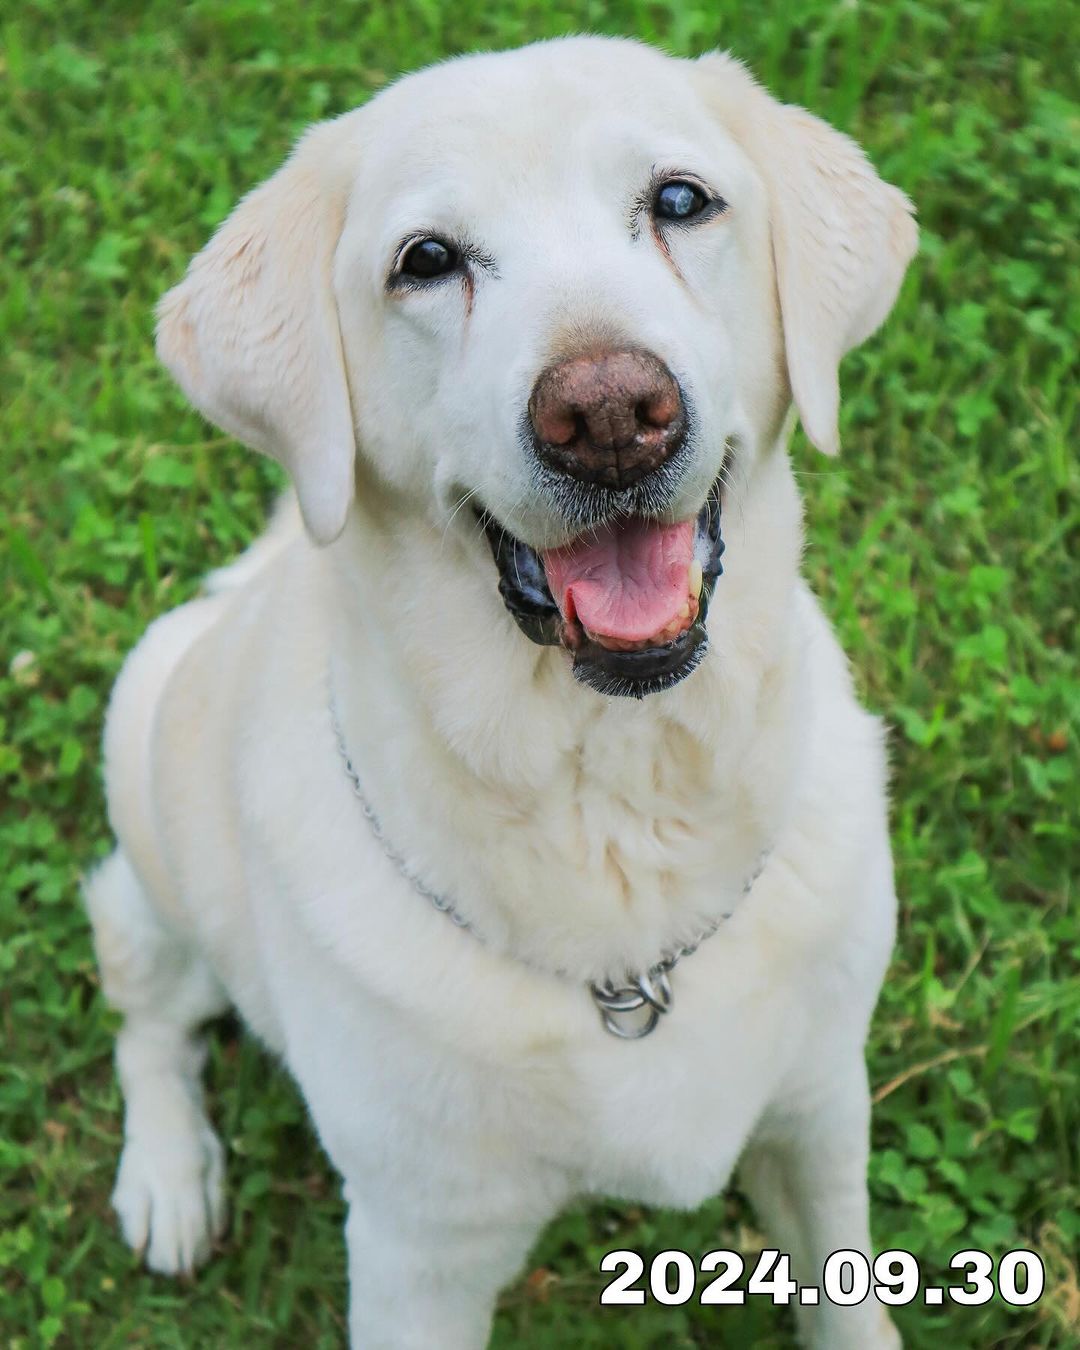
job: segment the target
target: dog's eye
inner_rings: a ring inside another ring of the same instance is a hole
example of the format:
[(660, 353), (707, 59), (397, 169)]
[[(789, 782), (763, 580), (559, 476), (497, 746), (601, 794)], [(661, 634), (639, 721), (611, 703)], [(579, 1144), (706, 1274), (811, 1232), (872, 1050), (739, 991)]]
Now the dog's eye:
[(459, 253), (449, 245), (436, 238), (428, 237), (416, 241), (407, 248), (400, 261), (399, 270), (402, 275), (423, 280), (435, 279), (449, 274), (457, 269), (461, 261)]
[(674, 221), (685, 221), (701, 214), (708, 204), (706, 196), (702, 190), (689, 182), (674, 180), (662, 184), (657, 190), (654, 203), (654, 213), (657, 218)]

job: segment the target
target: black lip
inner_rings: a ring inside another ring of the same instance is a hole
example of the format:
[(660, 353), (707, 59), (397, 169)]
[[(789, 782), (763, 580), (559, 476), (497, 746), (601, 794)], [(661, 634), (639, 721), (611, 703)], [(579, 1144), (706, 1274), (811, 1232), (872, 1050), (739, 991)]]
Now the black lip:
[[(635, 651), (612, 651), (587, 638), (575, 649), (572, 670), (575, 679), (608, 696), (625, 696), (639, 699), (671, 688), (694, 671), (707, 653), (708, 638), (702, 616), (687, 630), (671, 643)], [(702, 601), (708, 607), (703, 586)]]
[(721, 559), (725, 547), (721, 532), (721, 486), (718, 478), (697, 518), (695, 553), (702, 560), (703, 580), (698, 613), (691, 627), (670, 643), (635, 651), (613, 651), (589, 639), (578, 627), (572, 636), (550, 592), (541, 559), (537, 552), (502, 528), (486, 511), (477, 512), (486, 532), (499, 574), (498, 588), (506, 606), (525, 635), (538, 645), (562, 645), (572, 653), (574, 678), (605, 695), (641, 698), (673, 687), (698, 667), (707, 652), (708, 640), (705, 624), (713, 588), (723, 569)]

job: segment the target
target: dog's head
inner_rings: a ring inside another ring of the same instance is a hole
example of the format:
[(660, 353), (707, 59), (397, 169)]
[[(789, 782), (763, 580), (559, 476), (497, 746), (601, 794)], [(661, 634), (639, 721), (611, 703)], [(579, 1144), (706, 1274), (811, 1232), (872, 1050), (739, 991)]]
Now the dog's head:
[(486, 526), (502, 596), (530, 638), (567, 645), (579, 677), (606, 691), (640, 694), (668, 686), (692, 670), (704, 651), (704, 613), (719, 566), (722, 483), (733, 458), (749, 465), (774, 444), (792, 397), (811, 441), (828, 454), (837, 449), (838, 362), (886, 317), (916, 243), (909, 201), (878, 177), (855, 143), (802, 110), (777, 103), (729, 56), (681, 62), (635, 43), (585, 37), (457, 60), (403, 79), (362, 109), (310, 130), (274, 177), (245, 197), (159, 308), (158, 351), (194, 404), (222, 427), (288, 467), (312, 538), (325, 545), (342, 531), (354, 493), (358, 465), (424, 508), (438, 531), (467, 500)]

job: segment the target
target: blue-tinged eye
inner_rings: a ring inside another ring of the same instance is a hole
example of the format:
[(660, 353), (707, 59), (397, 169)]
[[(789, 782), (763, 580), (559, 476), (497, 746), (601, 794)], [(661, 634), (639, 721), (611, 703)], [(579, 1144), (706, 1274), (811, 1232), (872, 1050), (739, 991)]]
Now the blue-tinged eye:
[(657, 190), (654, 202), (654, 213), (657, 218), (674, 221), (687, 221), (701, 214), (709, 203), (703, 191), (694, 185), (685, 181), (674, 180), (663, 183)]

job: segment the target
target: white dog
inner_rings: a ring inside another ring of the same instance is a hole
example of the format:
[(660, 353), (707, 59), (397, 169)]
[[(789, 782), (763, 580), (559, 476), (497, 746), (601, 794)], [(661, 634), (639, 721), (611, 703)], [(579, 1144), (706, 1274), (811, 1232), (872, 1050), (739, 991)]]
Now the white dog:
[[(573, 1197), (600, 1193), (689, 1208), (722, 1190), (735, 1166), (772, 1240), (814, 1284), (834, 1248), (868, 1249), (865, 1033), (894, 937), (881, 727), (856, 705), (843, 655), (800, 575), (800, 506), (784, 445), (791, 401), (819, 449), (837, 449), (838, 364), (888, 313), (917, 240), (910, 206), (849, 140), (802, 110), (777, 103), (724, 54), (685, 63), (631, 42), (578, 38), (452, 61), (402, 80), (359, 110), (308, 131), (282, 169), (242, 201), (159, 308), (158, 352), (194, 404), (223, 428), (287, 465), (296, 489), (264, 539), (198, 599), (156, 622), (125, 666), (111, 703), (105, 745), (108, 797), (119, 848), (88, 883), (88, 900), (107, 997), (125, 1014), (116, 1054), (126, 1103), (125, 1142), (114, 1199), (126, 1239), (158, 1272), (190, 1271), (223, 1228), (222, 1153), (201, 1101), (199, 1025), (231, 1003), (291, 1069), (347, 1192), (352, 1343), (361, 1347), (475, 1350), (486, 1342), (496, 1293), (518, 1271), (541, 1227)], [(829, 1350), (883, 1350), (899, 1341), (875, 1299), (802, 1311), (803, 1338)]]

